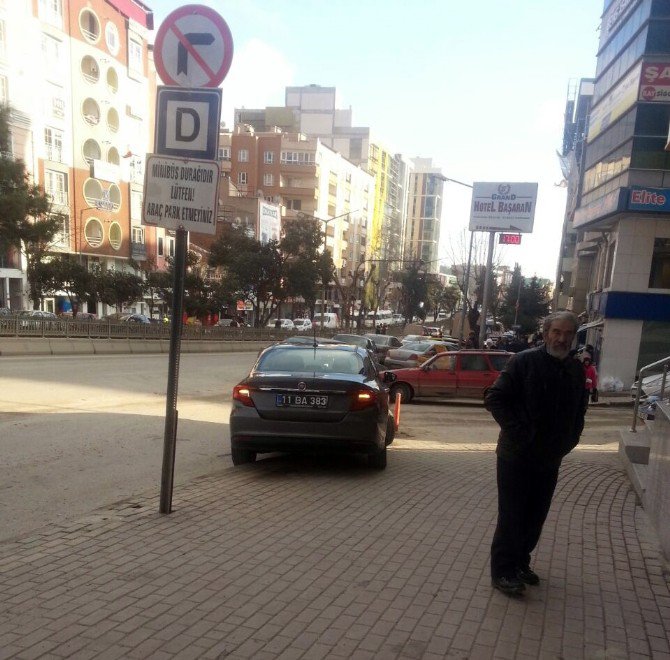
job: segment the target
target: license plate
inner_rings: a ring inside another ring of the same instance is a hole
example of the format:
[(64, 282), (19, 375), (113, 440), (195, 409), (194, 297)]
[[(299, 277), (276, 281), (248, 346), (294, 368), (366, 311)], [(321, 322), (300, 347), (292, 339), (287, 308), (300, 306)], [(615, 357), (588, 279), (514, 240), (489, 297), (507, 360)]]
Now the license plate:
[(328, 396), (326, 395), (284, 394), (276, 394), (276, 407), (283, 407), (308, 408), (326, 408), (328, 404)]

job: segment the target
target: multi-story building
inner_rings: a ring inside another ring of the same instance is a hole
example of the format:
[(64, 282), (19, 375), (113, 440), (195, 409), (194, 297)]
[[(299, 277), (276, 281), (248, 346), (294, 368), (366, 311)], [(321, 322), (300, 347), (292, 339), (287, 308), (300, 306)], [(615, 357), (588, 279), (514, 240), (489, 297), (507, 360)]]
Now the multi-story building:
[(572, 269), (579, 266), (575, 259), (575, 247), (577, 240), (577, 232), (573, 226), (574, 214), (581, 196), (584, 149), (589, 114), (594, 87), (594, 79), (582, 79), (578, 82), (570, 82), (566, 103), (563, 145), (560, 156), (565, 185), (567, 189), (567, 200), (557, 268), (554, 307), (558, 309), (568, 309), (580, 313), (584, 311), (587, 291), (577, 289), (576, 282), (586, 283), (587, 278), (578, 276)]
[(438, 251), (442, 210), (443, 190), (446, 179), (442, 174), (440, 168), (434, 167), (430, 158), (412, 158), (413, 170), (409, 178), (409, 204), (404, 241), (404, 253), (406, 259), (421, 259), (426, 265), (427, 272), (438, 273), (439, 269)]
[[(233, 132), (220, 133), (219, 150), (222, 174), (219, 198), (221, 211), (219, 220), (230, 221), (247, 213), (245, 222), (260, 239), (260, 221), (252, 207), (242, 203), (243, 198), (258, 199), (279, 206), (282, 224), (303, 215), (323, 220), (324, 243), (330, 250), (340, 277), (345, 281), (351, 269), (365, 258), (368, 241), (368, 232), (372, 222), (374, 191), (373, 177), (316, 138), (299, 133), (285, 133), (275, 127), (273, 131), (257, 132), (251, 126), (238, 124)], [(328, 293), (331, 307), (337, 305), (335, 292)], [(200, 245), (203, 241), (202, 237), (193, 237)]]
[[(102, 268), (129, 269), (131, 260), (152, 262), (160, 268), (171, 247), (163, 231), (141, 227), (141, 212), (144, 155), (150, 149), (155, 78), (149, 51), (149, 34), (153, 27), (153, 15), (141, 0), (40, 0), (33, 2), (4, 2), (0, 34), (9, 37), (4, 48), (6, 67), (0, 74), (5, 97), (24, 125), (25, 140), (16, 154), (24, 158), (33, 178), (52, 198), (53, 210), (63, 215), (63, 226), (54, 249), (75, 254), (85, 265), (99, 264)], [(68, 301), (64, 295), (44, 302), (46, 308), (64, 312)], [(13, 306), (28, 306), (27, 296), (10, 294)]]
[[(670, 354), (670, 167), (670, 154), (666, 150), (670, 117), (670, 4), (664, 0), (606, 0), (602, 20), (593, 98), (585, 149), (581, 196), (573, 217), (573, 227), (577, 232), (576, 259), (571, 286), (575, 292), (574, 309), (585, 306), (585, 340), (595, 347), (601, 377), (611, 376), (630, 386), (639, 367)], [(580, 291), (588, 291), (585, 301)]]

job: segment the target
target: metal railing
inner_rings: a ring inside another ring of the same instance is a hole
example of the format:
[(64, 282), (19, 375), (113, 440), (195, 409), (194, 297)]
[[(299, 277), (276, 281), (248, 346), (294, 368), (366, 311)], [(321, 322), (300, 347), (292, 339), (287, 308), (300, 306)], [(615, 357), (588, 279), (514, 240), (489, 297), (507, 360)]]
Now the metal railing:
[[(151, 340), (170, 339), (170, 324), (156, 324), (115, 322), (106, 320), (76, 320), (64, 318), (56, 319), (33, 319), (14, 316), (0, 316), (0, 337), (91, 339), (134, 339)], [(300, 333), (295, 330), (284, 330), (266, 327), (260, 328), (184, 325), (182, 336), (183, 340), (227, 341), (278, 341)], [(325, 336), (332, 332), (324, 331)]]
[(645, 374), (651, 371), (662, 369), (663, 372), (660, 391), (660, 399), (662, 400), (664, 397), (668, 371), (670, 366), (670, 356), (655, 362), (641, 368), (638, 375), (636, 395), (635, 400), (633, 414), (633, 421), (630, 431), (636, 433), (636, 428), (638, 416), (638, 412), (642, 390), (643, 378)]

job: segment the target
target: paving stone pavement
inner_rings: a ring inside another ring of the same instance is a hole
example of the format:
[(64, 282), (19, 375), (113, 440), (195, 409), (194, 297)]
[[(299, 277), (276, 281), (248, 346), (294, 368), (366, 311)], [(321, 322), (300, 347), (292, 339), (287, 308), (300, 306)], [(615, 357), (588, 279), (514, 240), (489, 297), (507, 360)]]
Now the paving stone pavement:
[(67, 525), (51, 525), (29, 536), (0, 544), (0, 658), (238, 658), (271, 659), (314, 658), (626, 659), (670, 657), (670, 593), (658, 542), (620, 466), (610, 452), (579, 450), (565, 460), (556, 495), (533, 566), (543, 579), (520, 599), (509, 599), (491, 588), (488, 570), (489, 546), (496, 515), (495, 460), (492, 446), (437, 445), (401, 438), (392, 445), (386, 472), (372, 472), (354, 457), (337, 460), (273, 458), (239, 468), (223, 466), (215, 473), (175, 490), (173, 514), (158, 514), (158, 493), (98, 511)]

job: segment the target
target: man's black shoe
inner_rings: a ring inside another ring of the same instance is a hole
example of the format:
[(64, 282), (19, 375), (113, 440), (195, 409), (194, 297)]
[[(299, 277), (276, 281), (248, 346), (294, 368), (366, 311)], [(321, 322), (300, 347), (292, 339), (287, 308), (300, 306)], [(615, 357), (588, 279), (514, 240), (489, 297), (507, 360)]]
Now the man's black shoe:
[(525, 591), (525, 585), (521, 580), (515, 577), (502, 577), (498, 578), (492, 578), (492, 586), (506, 595), (511, 596), (519, 596)]
[(531, 569), (528, 567), (517, 569), (517, 576), (520, 581), (526, 584), (535, 586), (539, 584), (540, 580), (539, 576)]

